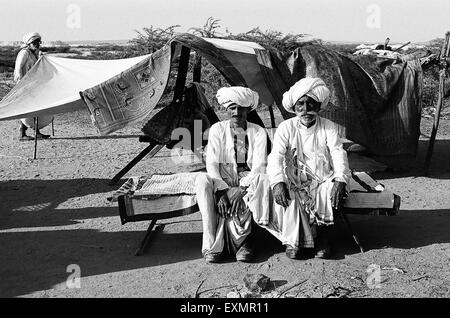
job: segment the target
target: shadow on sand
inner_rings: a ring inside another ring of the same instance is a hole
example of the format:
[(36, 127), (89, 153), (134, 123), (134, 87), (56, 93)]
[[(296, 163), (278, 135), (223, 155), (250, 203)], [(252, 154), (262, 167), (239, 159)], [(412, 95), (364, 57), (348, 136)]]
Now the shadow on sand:
[[(377, 179), (390, 179), (408, 177), (415, 177), (424, 176), (426, 154), (428, 149), (429, 144), (428, 140), (419, 140), (417, 157), (373, 157), (376, 161), (384, 163), (390, 166), (391, 168), (383, 172), (378, 172), (371, 174)], [(435, 142), (430, 164), (428, 177), (436, 179), (450, 179), (450, 140), (436, 140)]]
[[(70, 264), (79, 264), (83, 270), (83, 277), (201, 259), (200, 249), (202, 238), (201, 232), (175, 233), (159, 232), (154, 237), (143, 255), (139, 257), (134, 256), (134, 252), (141, 241), (145, 231), (130, 230), (134, 225), (120, 226), (117, 207), (94, 207), (75, 209), (55, 209), (59, 204), (71, 198), (111, 191), (117, 189), (107, 185), (109, 179), (77, 179), (75, 180), (13, 180), (0, 183), (0, 190), (2, 197), (0, 204), (0, 229), (4, 230), (0, 235), (0, 254), (2, 258), (0, 270), (1, 297), (12, 297), (50, 288), (67, 280), (66, 268)], [(366, 251), (389, 247), (407, 249), (422, 247), (438, 243), (450, 243), (450, 208), (440, 210), (415, 210), (401, 211), (400, 215), (392, 217), (386, 216), (350, 215), (349, 218)], [(117, 215), (117, 224), (110, 233), (97, 229), (44, 230), (35, 232), (34, 227), (66, 225), (75, 224), (83, 220)], [(276, 253), (284, 252), (283, 246), (265, 230), (260, 229), (256, 231), (257, 253), (254, 262), (259, 263), (267, 260)], [(360, 253), (344, 224), (337, 224), (333, 239), (336, 247), (334, 258), (341, 259), (346, 255)], [(200, 217), (198, 213), (193, 220), (192, 215), (174, 220), (164, 220), (168, 225), (177, 222), (200, 222)], [(30, 228), (26, 231), (12, 231), (17, 228)], [(17, 284), (18, 280), (27, 284)]]
[[(358, 236), (365, 251), (387, 248), (412, 249), (440, 243), (450, 243), (450, 233), (448, 230), (450, 227), (450, 209), (443, 209), (439, 210), (402, 210), (398, 216), (385, 216), (351, 215), (348, 216), (354, 231)], [(346, 255), (359, 253), (359, 249), (353, 240), (351, 235), (346, 226), (342, 223), (337, 225), (333, 237), (334, 244), (337, 248), (335, 251), (335, 259), (341, 259)]]
[[(68, 225), (76, 223), (75, 219), (79, 220), (107, 216), (118, 215), (117, 208), (105, 207), (93, 207), (77, 209), (55, 209), (62, 203), (71, 198), (80, 197), (87, 195), (111, 191), (116, 189), (107, 185), (109, 179), (85, 179), (39, 180), (13, 180), (4, 182), (0, 182), (0, 192), (2, 196), (2, 200), (0, 200), (0, 230), (19, 227), (21, 228), (47, 226)], [(105, 204), (107, 203), (105, 194)]]
[(50, 137), (52, 138), (47, 140), (93, 140), (112, 139), (123, 139), (134, 138), (138, 139), (140, 135), (107, 135), (105, 136), (87, 136), (67, 137)]

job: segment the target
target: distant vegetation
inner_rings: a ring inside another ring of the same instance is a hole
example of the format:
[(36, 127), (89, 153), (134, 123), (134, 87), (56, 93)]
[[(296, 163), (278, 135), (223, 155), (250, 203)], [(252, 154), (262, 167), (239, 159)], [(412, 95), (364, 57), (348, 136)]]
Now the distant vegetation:
[[(70, 58), (89, 59), (115, 59), (133, 57), (151, 53), (159, 49), (178, 33), (179, 24), (164, 28), (160, 28), (152, 26), (144, 28), (140, 31), (136, 31), (137, 35), (125, 45), (104, 44), (100, 45), (71, 46), (61, 41), (52, 42), (52, 46), (43, 46), (42, 51), (49, 54), (57, 53)], [(220, 33), (220, 20), (210, 17), (203, 26), (190, 28), (187, 32), (204, 37), (251, 41), (255, 42), (268, 49), (275, 49), (283, 53), (288, 53), (297, 47), (305, 44), (306, 34), (286, 34), (280, 31), (268, 30), (264, 31), (259, 28), (255, 28), (247, 32), (232, 35), (226, 28), (224, 33)], [(437, 100), (437, 92), (438, 76), (437, 67), (430, 67), (424, 72), (423, 105), (424, 114), (433, 114), (435, 104)], [(202, 83), (213, 106), (217, 106), (213, 97), (214, 93), (218, 88), (227, 84), (225, 80), (217, 70), (203, 58), (202, 61)], [(0, 73), (8, 73), (12, 72), (14, 68), (15, 58), (20, 48), (13, 46), (0, 46)], [(308, 42), (321, 44), (345, 55), (351, 55), (355, 50), (356, 44), (343, 44), (329, 43), (316, 39)], [(443, 39), (435, 39), (429, 42), (427, 49), (434, 53), (438, 53), (442, 47)], [(168, 93), (173, 89), (176, 70), (174, 70), (167, 88)], [(9, 75), (3, 74), (3, 79)], [(190, 71), (188, 76), (193, 76)], [(193, 65), (191, 60), (191, 70)], [(445, 105), (449, 105), (447, 100)]]

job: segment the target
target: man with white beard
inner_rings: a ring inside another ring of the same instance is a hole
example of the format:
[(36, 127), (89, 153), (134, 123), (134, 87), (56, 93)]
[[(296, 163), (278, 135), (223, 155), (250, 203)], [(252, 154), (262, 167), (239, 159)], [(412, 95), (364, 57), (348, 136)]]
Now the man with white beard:
[(349, 169), (347, 155), (338, 133), (338, 126), (329, 120), (318, 116), (319, 110), (327, 105), (330, 92), (321, 78), (304, 78), (297, 82), (283, 96), (283, 107), (288, 111), (296, 114), (296, 117), (286, 120), (280, 124), (274, 136), (273, 147), (268, 159), (267, 172), (269, 176), (275, 202), (271, 214), (270, 222), (265, 228), (282, 242), (286, 247), (286, 256), (295, 259), (300, 258), (302, 248), (316, 248), (316, 257), (323, 258), (329, 258), (331, 251), (329, 239), (330, 228), (333, 224), (333, 210), (339, 208), (346, 196), (346, 186), (351, 175)]

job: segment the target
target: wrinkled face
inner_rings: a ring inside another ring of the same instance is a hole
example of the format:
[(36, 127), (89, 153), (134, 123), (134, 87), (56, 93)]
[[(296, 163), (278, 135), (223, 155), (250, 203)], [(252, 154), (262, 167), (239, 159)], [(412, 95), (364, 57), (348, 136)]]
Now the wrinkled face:
[(247, 120), (247, 116), (249, 108), (240, 106), (239, 105), (234, 103), (230, 105), (227, 109), (228, 113), (229, 113), (230, 119), (231, 124), (238, 126), (243, 126)]
[(31, 42), (29, 46), (31, 50), (35, 51), (35, 50), (39, 49), (42, 42), (41, 43), (41, 39), (37, 39), (32, 42)]
[(303, 125), (308, 127), (313, 124), (316, 119), (322, 103), (316, 101), (310, 97), (305, 95), (298, 100), (294, 106), (294, 110), (296, 114), (300, 119), (300, 121)]

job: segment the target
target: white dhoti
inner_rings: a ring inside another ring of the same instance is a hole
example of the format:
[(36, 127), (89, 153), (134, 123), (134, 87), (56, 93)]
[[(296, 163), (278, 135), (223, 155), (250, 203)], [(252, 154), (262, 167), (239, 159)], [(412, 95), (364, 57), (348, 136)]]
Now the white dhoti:
[[(43, 116), (39, 116), (38, 119), (38, 130), (39, 130), (47, 126), (53, 122), (54, 117), (50, 115), (45, 115)], [(20, 119), (21, 123), (22, 123), (28, 128), (35, 129), (35, 118), (33, 117), (29, 117), (31, 118), (24, 118)]]
[[(214, 196), (214, 180), (205, 173), (197, 175), (196, 184), (196, 191), (197, 203), (202, 216), (203, 231), (202, 242), (202, 253), (220, 253), (227, 249), (231, 253), (235, 253), (243, 243), (252, 230), (252, 217), (257, 223), (264, 224), (268, 223), (270, 202), (269, 201), (270, 186), (268, 176), (264, 174), (255, 174), (248, 178), (241, 179), (239, 185), (247, 187), (247, 193), (243, 198), (246, 207), (235, 215), (225, 218), (219, 216)], [(227, 194), (229, 197), (235, 189), (235, 188), (229, 188)]]
[[(299, 193), (291, 189), (289, 192), (291, 199), (287, 208), (285, 208), (273, 201), (269, 225), (261, 225), (280, 241), (284, 245), (289, 245), (296, 248), (314, 248), (314, 240), (316, 237), (316, 224), (325, 224), (330, 225), (334, 223), (332, 221), (320, 223), (321, 217), (318, 213), (313, 214), (306, 209), (302, 199), (299, 197)], [(314, 211), (327, 211), (327, 213), (321, 213), (321, 215), (332, 215), (331, 192), (333, 185), (333, 180), (330, 178), (320, 184), (315, 192), (315, 206)]]
[(331, 192), (335, 181), (347, 183), (350, 177), (350, 173), (347, 156), (339, 136), (337, 125), (326, 119), (318, 117), (314, 126), (306, 127), (300, 124), (298, 116), (281, 123), (275, 133), (272, 151), (268, 159), (268, 172), (272, 187), (281, 182), (285, 183), (289, 191), (291, 200), (289, 205), (286, 209), (274, 202), (270, 222), (266, 229), (286, 245), (290, 245), (296, 248), (314, 248), (314, 239), (316, 235), (316, 225), (333, 225), (333, 210), (331, 202)]
[[(208, 144), (206, 152), (206, 162), (207, 174), (197, 177), (197, 200), (203, 221), (203, 234), (202, 253), (220, 253), (226, 249), (231, 253), (235, 253), (241, 246), (246, 238), (252, 231), (252, 218), (258, 223), (267, 223), (269, 218), (269, 209), (270, 183), (266, 171), (266, 151), (267, 135), (264, 128), (252, 123), (247, 123), (246, 137), (248, 141), (248, 147), (247, 152), (243, 159), (250, 171), (246, 170), (239, 172), (236, 158), (242, 158), (236, 154), (233, 136), (229, 120), (216, 123), (210, 127), (208, 138)], [(219, 216), (214, 196), (214, 192), (228, 189), (227, 197), (237, 190), (237, 187), (245, 187), (246, 194), (243, 198), (245, 206), (236, 216), (225, 218)]]

